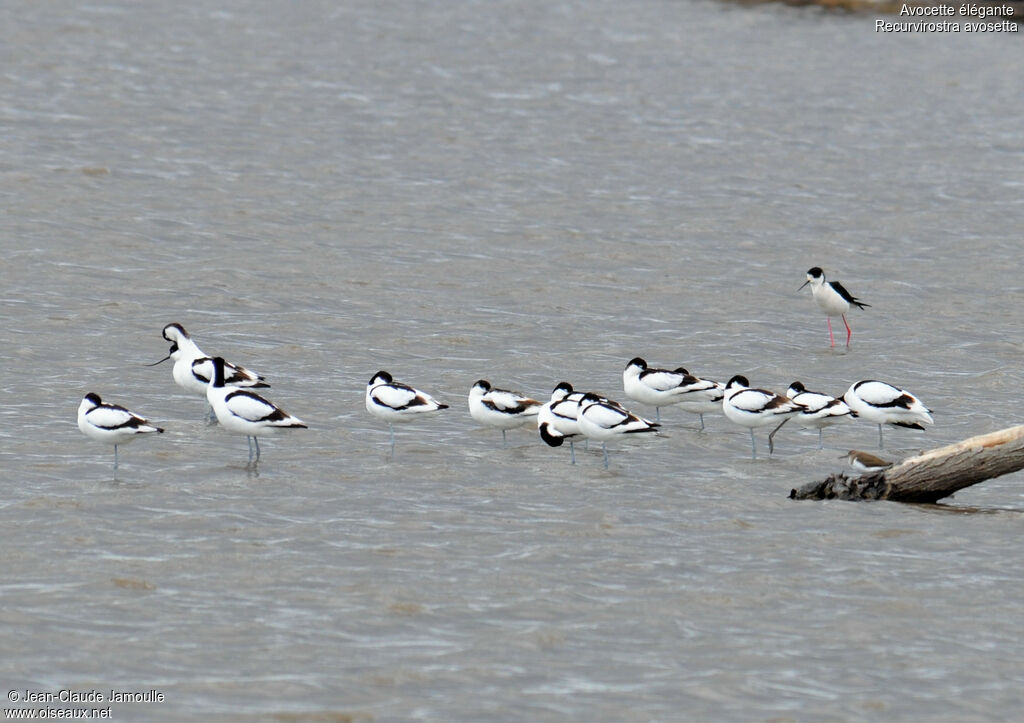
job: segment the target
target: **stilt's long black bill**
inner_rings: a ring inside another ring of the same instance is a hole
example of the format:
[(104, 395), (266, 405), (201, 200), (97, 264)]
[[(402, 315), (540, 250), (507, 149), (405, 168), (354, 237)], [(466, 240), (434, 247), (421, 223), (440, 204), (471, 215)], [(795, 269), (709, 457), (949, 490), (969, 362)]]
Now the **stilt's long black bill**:
[(170, 355), (168, 355), (168, 356), (162, 359), (157, 362), (150, 364), (144, 364), (144, 366), (151, 367), (151, 366), (155, 366), (161, 363), (170, 359)]

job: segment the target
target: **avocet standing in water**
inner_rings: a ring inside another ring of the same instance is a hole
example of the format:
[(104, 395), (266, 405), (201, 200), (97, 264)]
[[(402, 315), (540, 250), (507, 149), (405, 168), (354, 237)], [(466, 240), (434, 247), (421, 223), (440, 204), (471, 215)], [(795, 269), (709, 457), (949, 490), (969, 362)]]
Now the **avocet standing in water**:
[(883, 448), (882, 424), (887, 424), (911, 429), (924, 430), (926, 425), (934, 422), (929, 409), (912, 394), (885, 382), (874, 380), (863, 380), (853, 384), (842, 397), (850, 409), (863, 419), (878, 424), (879, 434), (879, 449)]
[(257, 436), (285, 429), (308, 428), (305, 423), (254, 392), (225, 385), (226, 364), (222, 358), (216, 357), (212, 360), (213, 374), (207, 389), (207, 398), (221, 426), (226, 431), (232, 434), (246, 436), (249, 443), (249, 464), (256, 464), (261, 456)]
[[(209, 384), (213, 376), (213, 359), (205, 354), (195, 343), (185, 329), (179, 323), (172, 323), (165, 326), (162, 333), (164, 338), (172, 343), (167, 357), (147, 366), (154, 366), (170, 359), (174, 362), (172, 373), (175, 382), (185, 390), (201, 396), (206, 397)], [(224, 384), (231, 387), (252, 388), (269, 388), (263, 377), (243, 367), (224, 362), (225, 374)]]
[(87, 436), (93, 439), (113, 446), (115, 455), (114, 469), (118, 469), (118, 446), (133, 441), (137, 436), (153, 433), (164, 433), (163, 429), (150, 424), (147, 420), (122, 406), (102, 402), (100, 396), (94, 393), (89, 393), (83, 399), (78, 409), (77, 423), (80, 430)]
[(656, 410), (656, 421), (660, 422), (660, 407), (674, 404), (682, 400), (684, 375), (664, 369), (650, 368), (644, 359), (637, 357), (629, 362), (623, 372), (623, 386), (625, 394), (631, 399), (640, 403), (654, 406)]
[[(754, 428), (773, 424), (781, 419), (784, 423), (791, 416), (799, 412), (801, 407), (785, 396), (776, 394), (767, 390), (750, 388), (748, 379), (741, 375), (736, 375), (727, 383), (722, 403), (723, 412), (729, 420), (749, 429), (752, 446), (752, 458), (756, 460), (756, 442), (754, 434)], [(769, 438), (769, 453), (773, 452), (773, 442)]]
[(680, 367), (675, 370), (676, 373), (683, 374), (686, 380), (685, 384), (688, 390), (685, 396), (676, 406), (687, 412), (699, 415), (701, 432), (705, 429), (704, 414), (711, 412), (720, 412), (722, 408), (721, 403), (724, 396), (725, 385), (720, 382), (691, 375), (684, 367)]
[(507, 446), (506, 431), (533, 422), (539, 413), (542, 403), (517, 392), (495, 388), (486, 380), (478, 380), (471, 389), (468, 396), (468, 406), (472, 418), (485, 426), (502, 430), (503, 446)]
[(852, 412), (848, 405), (843, 401), (827, 394), (807, 390), (801, 382), (795, 380), (787, 390), (785, 396), (800, 406), (799, 412), (791, 418), (799, 425), (807, 429), (818, 429), (818, 449), (823, 449), (822, 433), (824, 428), (835, 424), (850, 417)]
[(448, 408), (447, 404), (440, 403), (428, 394), (405, 384), (395, 381), (390, 373), (382, 370), (377, 372), (368, 383), (366, 388), (365, 405), (368, 412), (379, 419), (388, 422), (390, 430), (390, 448), (393, 456), (395, 441), (393, 423), (407, 423), (420, 416)]
[(561, 382), (552, 390), (551, 400), (540, 408), (537, 417), (538, 431), (543, 441), (551, 447), (561, 446), (567, 439), (570, 444), (571, 464), (575, 464), (574, 438), (581, 435), (578, 420), (579, 404), (584, 395), (582, 392), (575, 392), (571, 384), (567, 382)]
[(831, 317), (840, 316), (848, 333), (846, 345), (849, 346), (852, 332), (845, 316), (852, 305), (862, 309), (871, 306), (858, 300), (837, 281), (832, 282), (826, 281), (825, 275), (821, 267), (813, 267), (807, 271), (807, 279), (800, 288), (810, 284), (813, 298), (821, 310), (826, 314), (831, 346), (835, 346), (834, 338), (831, 324)]
[(605, 469), (609, 468), (606, 441), (620, 435), (651, 432), (656, 431), (660, 424), (643, 418), (629, 412), (616, 403), (602, 398), (595, 393), (586, 393), (579, 403), (579, 409), (577, 417), (580, 432), (589, 439), (594, 439), (602, 443)]
[(722, 394), (722, 385), (712, 381), (699, 379), (691, 375), (683, 367), (673, 370), (650, 368), (644, 359), (637, 357), (629, 362), (623, 372), (623, 385), (625, 394), (635, 401), (656, 407), (656, 421), (660, 422), (660, 410), (661, 406), (679, 405), (687, 411), (700, 414), (701, 429), (704, 429), (703, 412), (715, 410), (721, 402)]

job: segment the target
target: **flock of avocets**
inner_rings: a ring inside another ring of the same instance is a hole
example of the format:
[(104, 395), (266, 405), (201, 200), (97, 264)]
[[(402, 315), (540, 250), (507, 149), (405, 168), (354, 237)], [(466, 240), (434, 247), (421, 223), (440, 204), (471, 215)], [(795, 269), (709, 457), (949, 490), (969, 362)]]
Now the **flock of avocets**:
[[(727, 419), (750, 430), (753, 459), (758, 455), (754, 428), (776, 425), (768, 437), (770, 454), (775, 433), (792, 418), (800, 427), (819, 430), (818, 449), (822, 448), (822, 429), (854, 416), (879, 425), (879, 449), (883, 448), (883, 424), (921, 430), (933, 421), (929, 410), (911, 393), (878, 379), (854, 382), (841, 398), (808, 390), (797, 380), (782, 394), (751, 387), (746, 377), (736, 374), (726, 384), (694, 376), (682, 367), (671, 370), (652, 368), (640, 357), (632, 359), (623, 370), (623, 391), (632, 401), (655, 407), (656, 421), (649, 420), (596, 393), (576, 391), (567, 381), (557, 384), (546, 404), (513, 391), (493, 387), (487, 380), (478, 380), (469, 391), (468, 406), (472, 418), (484, 426), (502, 431), (503, 443), (507, 430), (530, 424), (536, 425), (541, 438), (552, 447), (569, 440), (571, 464), (575, 464), (574, 440), (580, 437), (602, 443), (604, 466), (608, 468), (607, 441), (621, 435), (651, 432), (660, 428), (661, 407), (673, 406), (698, 416), (704, 430), (703, 414), (721, 410)], [(258, 436), (284, 429), (307, 428), (303, 422), (252, 390), (269, 386), (261, 376), (223, 359), (205, 355), (179, 323), (165, 325), (162, 336), (171, 343), (168, 356), (149, 366), (173, 359), (173, 379), (186, 391), (205, 397), (219, 425), (229, 433), (248, 437), (250, 464), (255, 465), (260, 456)], [(365, 400), (366, 411), (389, 424), (391, 454), (395, 446), (394, 424), (406, 422), (449, 408), (425, 392), (395, 380), (387, 371), (378, 371), (366, 385)], [(78, 409), (78, 426), (85, 435), (114, 447), (114, 468), (118, 466), (118, 447), (142, 435), (165, 431), (124, 407), (103, 402), (96, 393), (86, 394)], [(819, 266), (806, 273), (814, 299), (827, 316), (830, 341), (835, 346), (830, 317), (841, 316), (847, 331), (847, 346), (852, 333), (844, 315), (851, 306), (866, 307), (837, 282), (828, 282)], [(864, 452), (850, 452), (850, 462), (861, 470), (885, 464), (883, 460)]]

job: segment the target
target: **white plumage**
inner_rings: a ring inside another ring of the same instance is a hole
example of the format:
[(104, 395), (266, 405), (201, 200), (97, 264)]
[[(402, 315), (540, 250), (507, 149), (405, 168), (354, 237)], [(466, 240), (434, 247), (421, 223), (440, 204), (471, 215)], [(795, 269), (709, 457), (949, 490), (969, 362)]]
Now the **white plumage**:
[(703, 415), (705, 413), (721, 411), (721, 402), (724, 396), (725, 383), (692, 375), (684, 368), (680, 367), (676, 371), (687, 376), (687, 383), (688, 391), (685, 397), (677, 406), (682, 410), (699, 415), (701, 431), (705, 428)]
[(257, 436), (285, 429), (308, 428), (305, 423), (254, 392), (225, 385), (225, 362), (221, 357), (215, 357), (212, 361), (213, 375), (207, 389), (207, 398), (221, 426), (229, 433), (246, 436), (249, 442), (250, 452), (250, 462), (258, 462), (260, 453)]
[(102, 402), (100, 396), (94, 393), (88, 393), (78, 407), (77, 422), (80, 431), (90, 438), (113, 446), (115, 455), (114, 468), (118, 468), (118, 446), (133, 441), (137, 436), (153, 433), (164, 433), (163, 429), (150, 424), (147, 420), (122, 406)]
[[(209, 384), (214, 374), (213, 359), (205, 354), (195, 343), (185, 329), (179, 323), (170, 323), (163, 328), (162, 335), (171, 345), (168, 356), (148, 366), (155, 366), (169, 359), (173, 361), (172, 375), (176, 383), (188, 392), (206, 397)], [(266, 388), (270, 386), (263, 377), (245, 368), (225, 361), (225, 386), (244, 388)]]
[(704, 428), (703, 413), (717, 410), (720, 404), (724, 387), (720, 383), (695, 377), (682, 367), (673, 370), (650, 368), (644, 359), (637, 357), (629, 362), (623, 372), (623, 385), (625, 394), (635, 401), (656, 407), (656, 420), (660, 422), (660, 410), (661, 406), (678, 405), (686, 411), (700, 415), (702, 429)]
[(537, 417), (538, 431), (543, 441), (551, 447), (561, 446), (567, 438), (570, 444), (571, 464), (575, 464), (574, 438), (581, 435), (578, 422), (579, 401), (585, 396), (582, 392), (575, 392), (571, 384), (561, 381), (552, 391), (551, 400), (540, 407)]
[(516, 392), (495, 388), (486, 380), (478, 380), (471, 389), (468, 396), (468, 406), (472, 418), (481, 424), (502, 431), (503, 445), (506, 444), (506, 431), (534, 421), (543, 403)]
[(394, 423), (405, 423), (424, 415), (448, 408), (448, 405), (440, 403), (428, 394), (403, 383), (395, 381), (390, 373), (382, 370), (376, 373), (367, 384), (365, 398), (365, 405), (368, 412), (389, 424), (391, 452), (394, 452)]
[(677, 405), (685, 411), (699, 415), (701, 431), (705, 428), (703, 416), (706, 412), (720, 411), (725, 386), (718, 382), (693, 376), (683, 366), (673, 370), (649, 368), (644, 359), (637, 357), (630, 361), (623, 373), (623, 383), (625, 394), (635, 401), (656, 406), (656, 421), (660, 422), (660, 406)]
[(913, 394), (885, 382), (874, 380), (863, 380), (853, 384), (844, 395), (843, 399), (852, 411), (865, 420), (878, 424), (879, 432), (879, 449), (883, 449), (882, 425), (885, 424), (924, 431), (925, 426), (934, 422), (929, 409)]
[(786, 396), (800, 406), (800, 410), (791, 418), (799, 425), (808, 429), (817, 429), (819, 434), (818, 448), (823, 449), (822, 434), (824, 427), (832, 425), (849, 418), (852, 413), (848, 405), (843, 401), (827, 394), (807, 390), (801, 382), (795, 380), (786, 391)]
[[(722, 403), (723, 412), (729, 420), (749, 429), (752, 443), (752, 458), (756, 459), (756, 443), (753, 428), (769, 425), (781, 419), (784, 422), (791, 416), (799, 411), (799, 406), (786, 397), (763, 389), (750, 388), (748, 379), (741, 375), (736, 375), (727, 383)], [(773, 451), (772, 439), (769, 439), (769, 452)]]
[(608, 467), (606, 441), (622, 434), (644, 433), (656, 431), (660, 424), (643, 418), (628, 411), (618, 404), (605, 399), (594, 393), (586, 393), (580, 401), (577, 419), (580, 432), (589, 439), (594, 439), (602, 443), (605, 469)]
[(847, 339), (847, 346), (849, 346), (852, 333), (845, 316), (852, 305), (862, 309), (871, 306), (856, 299), (839, 281), (828, 282), (823, 271), (820, 267), (813, 267), (807, 271), (807, 279), (800, 288), (810, 284), (813, 299), (821, 310), (826, 314), (831, 346), (835, 346), (833, 333), (831, 325), (831, 317), (838, 316), (842, 318), (848, 334)]

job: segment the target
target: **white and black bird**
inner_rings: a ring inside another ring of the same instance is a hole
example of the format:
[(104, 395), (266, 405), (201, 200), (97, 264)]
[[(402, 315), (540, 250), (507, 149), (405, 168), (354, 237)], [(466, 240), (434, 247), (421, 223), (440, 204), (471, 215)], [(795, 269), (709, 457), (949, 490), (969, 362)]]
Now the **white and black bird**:
[(656, 431), (660, 424), (631, 413), (618, 404), (605, 399), (594, 393), (586, 393), (580, 401), (577, 418), (580, 431), (584, 436), (602, 442), (604, 465), (608, 469), (607, 441), (619, 435), (652, 432)]
[(207, 388), (207, 398), (221, 427), (229, 433), (246, 436), (249, 444), (249, 461), (252, 465), (259, 461), (260, 455), (258, 436), (287, 429), (307, 428), (306, 424), (253, 391), (227, 386), (225, 382), (226, 364), (222, 358), (216, 356), (212, 360), (213, 374)]
[(118, 446), (129, 443), (139, 436), (154, 433), (163, 433), (164, 429), (155, 426), (142, 417), (121, 406), (102, 402), (99, 394), (89, 393), (83, 398), (78, 409), (77, 421), (79, 429), (89, 438), (114, 446), (114, 470), (119, 466)]
[(885, 470), (893, 466), (893, 463), (875, 455), (861, 450), (851, 450), (840, 459), (847, 459), (851, 467), (863, 473), (868, 473)]
[(835, 316), (841, 316), (847, 331), (847, 341), (845, 345), (849, 346), (852, 332), (845, 316), (852, 305), (863, 309), (871, 306), (856, 299), (839, 281), (827, 281), (823, 270), (819, 267), (813, 267), (807, 271), (807, 279), (800, 288), (810, 284), (813, 299), (821, 310), (826, 314), (831, 346), (835, 346), (834, 338), (830, 319)]
[(704, 413), (721, 412), (722, 408), (721, 403), (724, 396), (725, 384), (718, 381), (692, 375), (684, 367), (678, 367), (675, 372), (684, 375), (685, 380), (684, 385), (687, 391), (684, 397), (676, 406), (687, 412), (699, 415), (700, 425), (700, 430), (705, 430)]
[(874, 380), (862, 380), (851, 385), (844, 395), (843, 399), (850, 409), (860, 417), (879, 426), (879, 449), (883, 448), (882, 424), (924, 431), (925, 426), (934, 422), (929, 409), (913, 394), (885, 382)]
[(807, 390), (801, 382), (795, 380), (787, 390), (785, 396), (800, 406), (800, 410), (792, 418), (795, 423), (804, 428), (818, 430), (818, 449), (823, 449), (822, 433), (824, 428), (849, 418), (853, 413), (847, 404), (842, 400), (827, 394)]
[(546, 444), (553, 447), (561, 446), (567, 439), (570, 444), (571, 464), (575, 464), (574, 438), (581, 436), (578, 420), (579, 404), (585, 393), (575, 391), (569, 382), (561, 382), (553, 389), (550, 401), (542, 405), (538, 411), (537, 420), (539, 435)]
[(660, 408), (664, 406), (677, 405), (689, 412), (700, 414), (701, 429), (704, 429), (703, 412), (717, 410), (721, 401), (724, 386), (712, 381), (700, 379), (689, 374), (686, 369), (681, 367), (674, 370), (650, 368), (644, 359), (637, 357), (629, 362), (623, 372), (623, 386), (625, 394), (633, 400), (656, 407), (656, 421), (660, 422)]
[[(756, 460), (756, 442), (753, 428), (769, 425), (782, 420), (783, 424), (793, 415), (800, 411), (800, 407), (786, 396), (762, 389), (750, 388), (748, 379), (740, 374), (731, 378), (726, 386), (722, 404), (723, 413), (730, 421), (749, 428), (752, 446), (752, 458)], [(769, 452), (773, 453), (773, 442), (769, 437)], [(772, 435), (783, 425), (779, 424)]]
[(649, 367), (644, 359), (636, 357), (627, 364), (623, 372), (623, 388), (626, 395), (634, 401), (656, 407), (656, 421), (660, 422), (660, 408), (677, 403), (685, 392), (681, 387), (684, 381), (685, 376), (669, 370)]
[(393, 455), (395, 441), (393, 424), (398, 423), (406, 423), (422, 416), (448, 408), (447, 404), (440, 403), (428, 394), (405, 384), (395, 381), (390, 373), (382, 370), (377, 372), (368, 383), (366, 388), (365, 405), (368, 412), (379, 419), (388, 422), (390, 430), (390, 447)]
[[(155, 366), (169, 359), (173, 361), (172, 375), (176, 383), (187, 391), (205, 398), (209, 384), (213, 376), (213, 358), (206, 355), (195, 343), (180, 323), (170, 323), (163, 328), (162, 335), (171, 345), (168, 356), (148, 366)], [(243, 367), (225, 361), (225, 386), (244, 388), (266, 388), (270, 386), (263, 377)]]
[(495, 388), (485, 379), (476, 381), (468, 394), (468, 406), (472, 418), (484, 426), (502, 430), (503, 446), (507, 446), (506, 431), (535, 421), (543, 403), (517, 392)]

